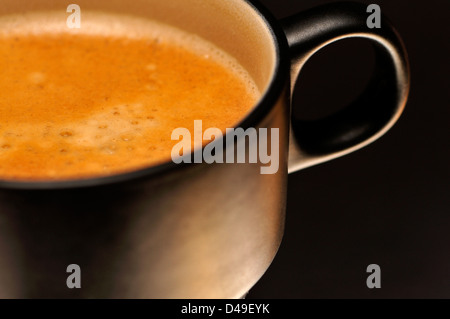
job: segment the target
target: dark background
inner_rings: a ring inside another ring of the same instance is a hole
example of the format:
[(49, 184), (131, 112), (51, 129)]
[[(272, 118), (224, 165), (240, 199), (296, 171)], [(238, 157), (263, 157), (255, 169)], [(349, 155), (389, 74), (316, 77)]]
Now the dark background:
[[(450, 129), (450, 87), (449, 83), (450, 31), (450, 0), (379, 0), (361, 2), (378, 4), (402, 35), (410, 57), (412, 86), (405, 112), (397, 124), (382, 138), (364, 149), (342, 158), (290, 175), (287, 208), (286, 231), (280, 250), (269, 270), (251, 291), (247, 298), (450, 298)], [(303, 118), (316, 118), (336, 110), (357, 95), (369, 78), (373, 63), (371, 47), (363, 40), (347, 40), (327, 48), (307, 63), (296, 90), (294, 106)], [(260, 0), (279, 19), (303, 10), (332, 1), (288, 0)], [(381, 289), (368, 289), (366, 284), (368, 264), (378, 264), (381, 268)]]

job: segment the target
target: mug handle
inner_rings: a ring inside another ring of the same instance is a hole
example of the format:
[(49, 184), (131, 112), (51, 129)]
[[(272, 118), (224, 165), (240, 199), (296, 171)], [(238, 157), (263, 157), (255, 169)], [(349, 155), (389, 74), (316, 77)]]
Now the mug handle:
[(371, 40), (374, 45), (376, 61), (375, 71), (365, 91), (353, 102), (344, 109), (332, 115), (322, 119), (311, 121), (303, 121), (292, 118), (290, 137), (289, 162), (289, 173), (346, 155), (367, 145), (379, 138), (391, 128), (400, 116), (406, 103), (409, 91), (410, 79), (409, 64), (405, 48), (399, 36), (389, 22), (382, 16), (381, 28), (370, 29), (367, 24), (368, 15), (366, 5), (349, 2), (329, 4), (315, 8), (281, 20), (281, 24), (286, 34), (292, 58), (291, 71), (291, 95), (302, 68), (311, 56), (329, 44), (347, 38), (362, 38)]

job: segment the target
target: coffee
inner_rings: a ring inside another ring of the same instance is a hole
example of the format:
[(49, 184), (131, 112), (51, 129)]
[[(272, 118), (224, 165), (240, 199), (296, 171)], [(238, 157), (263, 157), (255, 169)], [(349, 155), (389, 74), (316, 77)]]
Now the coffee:
[(99, 14), (91, 15), (79, 30), (64, 29), (52, 23), (51, 14), (12, 17), (0, 20), (0, 69), (2, 73), (0, 80), (0, 179), (39, 180), (85, 178), (119, 173), (146, 167), (170, 160), (171, 150), (175, 142), (171, 140), (171, 132), (178, 127), (193, 129), (194, 120), (202, 119), (205, 127), (217, 127), (223, 130), (235, 126), (250, 110), (260, 95), (256, 86), (246, 71), (232, 58), (209, 43), (195, 36), (155, 22), (139, 20), (133, 18)]

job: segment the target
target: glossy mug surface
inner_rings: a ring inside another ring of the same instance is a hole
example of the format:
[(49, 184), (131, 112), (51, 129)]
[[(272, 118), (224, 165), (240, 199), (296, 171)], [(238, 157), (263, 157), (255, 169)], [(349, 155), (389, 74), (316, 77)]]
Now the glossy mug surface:
[[(405, 104), (409, 86), (409, 75), (407, 59), (399, 37), (387, 21), (380, 30), (367, 29), (365, 6), (349, 3), (336, 4), (305, 12), (279, 22), (256, 2), (239, 0), (185, 1), (138, 0), (131, 2), (119, 1), (77, 1), (87, 22), (101, 14), (110, 16), (119, 14), (132, 20), (139, 19), (165, 24), (201, 38), (227, 54), (243, 68), (261, 95), (256, 104), (219, 126), (235, 125), (245, 129), (279, 129), (279, 141), (268, 146), (279, 150), (279, 167), (275, 174), (261, 174), (262, 163), (218, 164), (175, 164), (169, 159), (150, 165), (108, 174), (89, 173), (82, 177), (27, 179), (0, 177), (0, 297), (15, 298), (240, 298), (258, 281), (269, 266), (280, 244), (283, 232), (288, 172), (303, 168), (347, 154), (372, 142), (388, 130), (400, 115)], [(374, 43), (377, 54), (378, 71), (365, 93), (345, 110), (329, 118), (312, 123), (290, 121), (290, 99), (291, 89), (305, 62), (318, 50), (334, 41), (355, 36), (366, 38)], [(31, 1), (6, 0), (0, 11), (0, 17), (50, 14), (66, 24), (67, 16), (66, 8), (58, 1), (47, 0)], [(67, 285), (67, 267), (74, 264), (80, 265), (82, 288), (69, 289)], [(45, 75), (37, 73), (31, 79), (35, 85), (46, 86)], [(227, 150), (237, 148), (237, 142), (223, 146)], [(44, 28), (53, 25), (48, 22), (35, 27)], [(72, 135), (60, 136), (63, 140), (74, 136), (77, 124)]]

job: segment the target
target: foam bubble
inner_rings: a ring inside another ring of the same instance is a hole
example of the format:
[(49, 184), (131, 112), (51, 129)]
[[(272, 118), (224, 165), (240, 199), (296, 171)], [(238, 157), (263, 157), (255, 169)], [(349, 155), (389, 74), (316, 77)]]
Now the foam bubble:
[(39, 85), (44, 83), (46, 79), (46, 75), (44, 73), (40, 72), (34, 72), (29, 74), (28, 79), (31, 83), (35, 85)]

